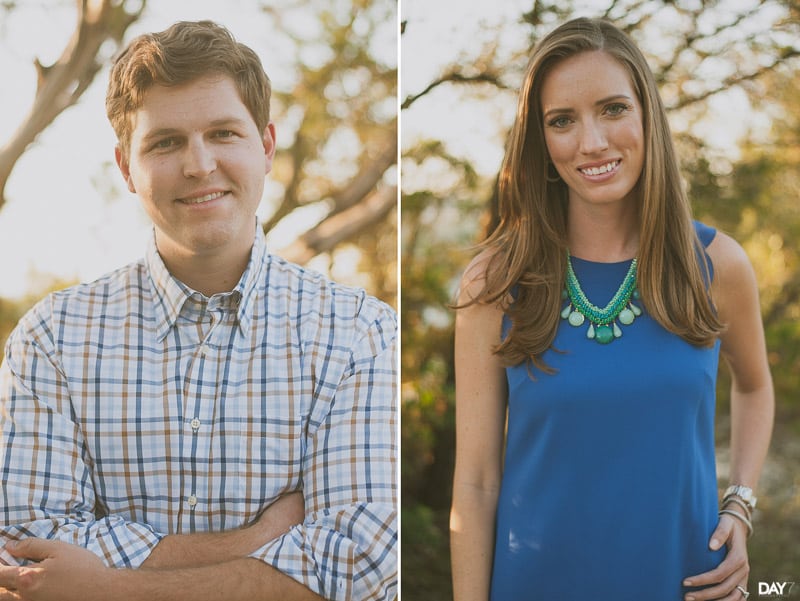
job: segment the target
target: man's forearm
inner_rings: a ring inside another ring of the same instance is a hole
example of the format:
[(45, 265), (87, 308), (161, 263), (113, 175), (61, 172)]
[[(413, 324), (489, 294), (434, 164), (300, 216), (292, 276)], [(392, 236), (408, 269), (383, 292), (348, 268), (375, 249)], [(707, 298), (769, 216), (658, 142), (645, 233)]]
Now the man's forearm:
[(40, 562), (27, 567), (0, 567), (0, 601), (109, 601), (218, 601), (320, 601), (322, 597), (269, 565), (251, 558), (195, 568), (145, 570), (106, 568), (99, 559), (83, 549), (64, 543), (49, 541), (36, 541), (37, 551), (31, 554)]
[[(256, 559), (247, 558), (234, 560), (229, 562), (193, 568), (146, 570), (117, 570), (110, 574), (107, 591), (118, 601), (219, 601), (319, 601), (323, 598), (301, 584), (272, 567)], [(112, 597), (101, 597), (103, 601)]]
[(230, 531), (214, 533), (198, 533), (187, 535), (170, 535), (161, 540), (140, 567), (142, 569), (168, 569), (201, 567), (245, 558), (268, 540), (257, 540), (254, 528), (249, 527)]
[(245, 558), (269, 541), (289, 531), (292, 526), (302, 522), (304, 514), (303, 496), (299, 491), (284, 495), (267, 508), (257, 521), (250, 525), (235, 530), (213, 533), (197, 533), (186, 535), (170, 535), (161, 540), (151, 552), (147, 560), (142, 563), (141, 568), (146, 569), (182, 568), (201, 567)]

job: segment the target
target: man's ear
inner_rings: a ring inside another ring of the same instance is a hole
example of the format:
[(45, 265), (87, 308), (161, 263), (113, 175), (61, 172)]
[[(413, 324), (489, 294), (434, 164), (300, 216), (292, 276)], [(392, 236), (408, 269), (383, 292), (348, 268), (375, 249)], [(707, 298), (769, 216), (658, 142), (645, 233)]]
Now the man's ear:
[(263, 133), (262, 140), (265, 153), (265, 175), (271, 172), (276, 147), (275, 140), (276, 142), (275, 127), (273, 122), (270, 121)]
[(135, 194), (136, 192), (130, 173), (129, 162), (125, 154), (118, 144), (115, 148), (115, 160), (117, 165), (120, 170), (130, 192)]

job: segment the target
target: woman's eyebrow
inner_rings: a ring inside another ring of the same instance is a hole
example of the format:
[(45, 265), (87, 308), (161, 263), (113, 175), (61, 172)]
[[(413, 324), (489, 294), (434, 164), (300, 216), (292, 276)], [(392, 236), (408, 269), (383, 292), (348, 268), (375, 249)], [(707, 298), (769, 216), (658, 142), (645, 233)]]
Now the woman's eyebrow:
[[(625, 94), (615, 94), (610, 96), (602, 98), (594, 103), (597, 106), (603, 105), (614, 100), (627, 100), (628, 102), (632, 102), (631, 97)], [(545, 118), (552, 114), (569, 114), (575, 112), (573, 108), (568, 108), (556, 108), (550, 109), (543, 114)]]

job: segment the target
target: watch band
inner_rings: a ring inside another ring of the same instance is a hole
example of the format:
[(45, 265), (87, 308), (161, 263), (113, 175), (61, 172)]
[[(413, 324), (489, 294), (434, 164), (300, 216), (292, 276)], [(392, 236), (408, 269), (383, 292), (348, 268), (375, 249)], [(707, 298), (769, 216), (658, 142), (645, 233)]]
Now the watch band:
[(731, 496), (735, 496), (738, 497), (753, 509), (756, 507), (757, 499), (754, 495), (752, 489), (743, 485), (732, 485), (727, 488), (723, 496), (723, 500)]

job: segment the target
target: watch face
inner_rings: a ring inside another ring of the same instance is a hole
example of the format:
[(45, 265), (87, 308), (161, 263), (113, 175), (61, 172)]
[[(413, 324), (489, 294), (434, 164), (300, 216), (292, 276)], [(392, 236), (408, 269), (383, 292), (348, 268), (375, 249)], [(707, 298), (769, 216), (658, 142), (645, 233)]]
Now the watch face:
[(731, 485), (725, 492), (725, 496), (729, 496), (734, 495), (739, 497), (754, 508), (758, 499), (753, 495), (753, 491), (748, 487), (741, 485)]

